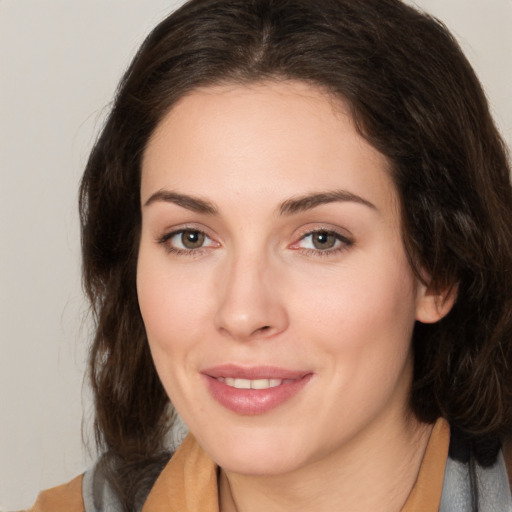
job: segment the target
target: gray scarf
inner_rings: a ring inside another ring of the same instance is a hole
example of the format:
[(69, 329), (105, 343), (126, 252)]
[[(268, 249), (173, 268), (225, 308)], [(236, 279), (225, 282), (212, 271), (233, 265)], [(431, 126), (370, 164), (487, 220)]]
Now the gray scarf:
[[(512, 498), (503, 454), (501, 450), (493, 467), (486, 468), (476, 465), (476, 478), (478, 490), (478, 512), (512, 512)], [(446, 467), (440, 508), (440, 512), (472, 512), (472, 495), (470, 481), (469, 463), (464, 463), (448, 458)]]

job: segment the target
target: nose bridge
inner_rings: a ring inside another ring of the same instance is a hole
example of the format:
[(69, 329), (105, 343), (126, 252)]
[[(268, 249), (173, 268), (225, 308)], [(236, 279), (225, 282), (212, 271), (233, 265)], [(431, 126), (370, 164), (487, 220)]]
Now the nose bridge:
[(234, 339), (241, 340), (251, 339), (257, 337), (269, 337), (285, 329), (287, 324), (287, 315), (285, 305), (276, 289), (277, 263), (265, 250), (248, 247), (233, 251), (227, 259), (226, 266), (224, 270), (222, 292), (219, 298), (216, 315), (217, 328)]

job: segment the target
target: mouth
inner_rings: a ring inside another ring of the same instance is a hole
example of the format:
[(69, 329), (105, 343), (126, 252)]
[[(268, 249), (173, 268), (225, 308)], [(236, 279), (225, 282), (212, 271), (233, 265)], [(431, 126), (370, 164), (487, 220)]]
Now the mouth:
[(208, 390), (214, 399), (222, 406), (237, 414), (253, 416), (266, 413), (289, 401), (301, 392), (314, 375), (310, 371), (295, 371), (273, 367), (253, 367), (249, 368), (232, 365), (223, 365), (201, 371)]
[(227, 377), (220, 377), (216, 379), (220, 382), (224, 383), (228, 386), (238, 389), (251, 389), (262, 390), (272, 388), (279, 386), (284, 383), (289, 383), (294, 381), (291, 379), (252, 379), (254, 380), (237, 378)]

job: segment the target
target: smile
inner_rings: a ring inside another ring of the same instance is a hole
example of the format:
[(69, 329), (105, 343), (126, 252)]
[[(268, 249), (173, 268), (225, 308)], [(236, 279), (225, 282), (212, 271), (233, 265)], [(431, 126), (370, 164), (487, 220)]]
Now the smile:
[(282, 379), (256, 379), (252, 380), (248, 379), (225, 377), (220, 377), (216, 379), (230, 387), (238, 389), (249, 389), (262, 390), (276, 387), (286, 382), (291, 382), (291, 379), (284, 380)]
[(225, 408), (240, 415), (254, 416), (266, 413), (290, 401), (298, 395), (311, 380), (313, 373), (309, 371), (295, 371), (272, 367), (254, 367), (250, 368), (233, 365), (223, 365), (201, 371), (207, 389), (216, 402)]

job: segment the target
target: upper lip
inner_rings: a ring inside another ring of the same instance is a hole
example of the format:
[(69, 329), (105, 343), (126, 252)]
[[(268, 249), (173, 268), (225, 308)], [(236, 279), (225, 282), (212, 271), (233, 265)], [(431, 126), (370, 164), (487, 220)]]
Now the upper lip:
[(201, 370), (202, 374), (215, 378), (226, 377), (251, 380), (262, 379), (270, 379), (293, 380), (301, 378), (311, 373), (310, 371), (298, 370), (291, 370), (283, 368), (271, 366), (260, 366), (246, 367), (233, 364), (224, 364), (211, 367)]

